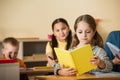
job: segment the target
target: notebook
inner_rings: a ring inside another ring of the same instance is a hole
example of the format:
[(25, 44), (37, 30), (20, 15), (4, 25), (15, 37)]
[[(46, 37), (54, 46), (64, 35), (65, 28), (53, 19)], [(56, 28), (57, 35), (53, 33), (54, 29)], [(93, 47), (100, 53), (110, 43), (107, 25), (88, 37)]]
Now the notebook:
[(120, 59), (120, 49), (116, 46), (113, 44), (109, 42), (106, 43), (114, 56), (117, 54), (119, 57)]

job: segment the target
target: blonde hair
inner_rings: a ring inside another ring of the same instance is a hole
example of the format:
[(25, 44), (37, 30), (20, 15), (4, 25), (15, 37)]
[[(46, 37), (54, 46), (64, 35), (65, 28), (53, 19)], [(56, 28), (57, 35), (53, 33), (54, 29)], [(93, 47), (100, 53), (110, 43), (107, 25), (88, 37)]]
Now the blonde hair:
[(4, 39), (2, 43), (3, 44), (3, 48), (4, 48), (6, 43), (9, 43), (13, 46), (19, 46), (19, 42), (14, 38), (12, 37), (8, 37)]

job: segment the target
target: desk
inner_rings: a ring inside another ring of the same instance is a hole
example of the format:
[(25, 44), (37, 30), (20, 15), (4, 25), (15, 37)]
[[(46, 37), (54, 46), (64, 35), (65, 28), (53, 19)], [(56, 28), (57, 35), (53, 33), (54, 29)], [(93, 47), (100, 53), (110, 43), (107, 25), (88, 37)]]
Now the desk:
[(46, 74), (54, 71), (54, 68), (50, 67), (40, 67), (38, 68), (28, 68), (20, 69), (20, 74), (36, 74), (34, 73), (41, 74), (45, 74), (46, 72)]
[(40, 75), (47, 75), (55, 70), (53, 69), (55, 68), (49, 67), (40, 67), (36, 68), (20, 68), (20, 75), (26, 76), (27, 73), (28, 78), (32, 79), (33, 80), (35, 79), (35, 76)]
[(37, 76), (36, 75), (35, 80), (120, 80), (120, 73), (116, 75), (100, 75), (88, 74), (84, 74), (77, 77), (78, 76), (57, 76), (53, 75), (43, 76)]
[(19, 80), (19, 63), (18, 63), (14, 62), (16, 63), (11, 63), (5, 64), (7, 63), (3, 64), (0, 64), (0, 80)]

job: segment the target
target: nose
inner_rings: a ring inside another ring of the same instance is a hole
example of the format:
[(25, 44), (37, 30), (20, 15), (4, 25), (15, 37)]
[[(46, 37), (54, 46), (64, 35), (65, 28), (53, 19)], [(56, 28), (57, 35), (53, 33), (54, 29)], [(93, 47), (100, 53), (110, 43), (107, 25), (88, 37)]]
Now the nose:
[(63, 34), (63, 30), (60, 30), (60, 33)]
[(86, 37), (86, 32), (83, 32), (83, 36)]

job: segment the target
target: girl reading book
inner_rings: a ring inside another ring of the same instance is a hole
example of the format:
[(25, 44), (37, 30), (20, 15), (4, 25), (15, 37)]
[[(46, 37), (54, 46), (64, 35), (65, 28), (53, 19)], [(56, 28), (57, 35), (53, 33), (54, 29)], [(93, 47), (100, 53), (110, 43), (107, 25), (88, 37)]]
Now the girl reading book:
[(51, 41), (47, 43), (46, 50), (47, 61), (48, 60), (47, 66), (52, 66), (57, 63), (57, 59), (54, 49), (54, 47), (62, 48), (63, 49), (67, 49), (65, 50), (69, 49), (70, 45), (72, 41), (72, 37), (71, 30), (70, 30), (68, 22), (64, 19), (63, 18), (59, 18), (55, 20), (54, 20), (52, 24), (52, 32), (53, 30), (52, 39)]
[[(75, 48), (82, 47), (83, 45), (90, 44), (92, 48), (94, 55), (94, 56), (90, 61), (90, 63), (97, 66), (97, 68), (91, 71), (109, 72), (112, 70), (112, 65), (108, 58), (104, 49), (103, 48), (103, 41), (101, 37), (98, 33), (96, 29), (96, 25), (95, 21), (93, 17), (89, 15), (83, 15), (79, 17), (78, 17), (75, 22), (74, 27), (75, 33), (72, 46), (73, 50)], [(56, 72), (56, 74), (61, 75), (76, 75), (76, 71), (74, 69), (74, 72), (72, 68), (70, 73), (70, 70), (69, 73), (65, 70), (67, 68), (61, 67), (63, 68), (57, 67)]]

